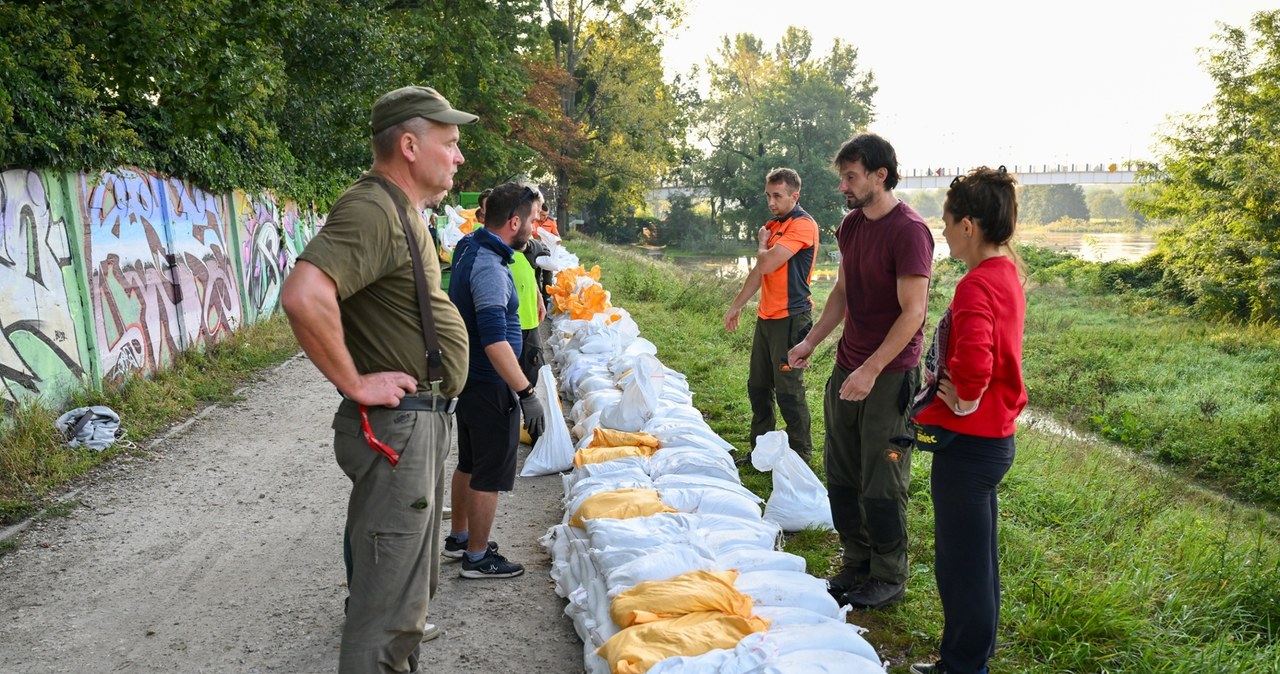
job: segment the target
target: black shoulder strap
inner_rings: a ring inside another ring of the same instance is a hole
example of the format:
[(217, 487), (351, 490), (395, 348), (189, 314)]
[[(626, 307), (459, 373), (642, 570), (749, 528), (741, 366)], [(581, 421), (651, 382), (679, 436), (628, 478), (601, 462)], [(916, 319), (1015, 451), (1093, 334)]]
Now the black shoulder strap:
[(406, 237), (413, 266), (423, 336), (426, 348), (427, 378), (432, 385), (432, 392), (438, 394), (439, 383), (443, 380), (442, 369), (442, 354), (430, 303), (430, 296), (419, 245), (410, 225), (406, 210), (401, 200), (381, 176), (369, 176), (388, 193), (396, 207)]

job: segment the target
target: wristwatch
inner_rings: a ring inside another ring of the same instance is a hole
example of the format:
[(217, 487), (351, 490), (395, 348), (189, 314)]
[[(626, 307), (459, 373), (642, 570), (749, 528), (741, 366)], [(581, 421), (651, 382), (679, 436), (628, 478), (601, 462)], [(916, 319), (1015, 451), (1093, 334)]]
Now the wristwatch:
[(520, 400), (523, 400), (535, 394), (535, 389), (534, 385), (530, 384), (527, 388), (517, 392), (517, 395)]

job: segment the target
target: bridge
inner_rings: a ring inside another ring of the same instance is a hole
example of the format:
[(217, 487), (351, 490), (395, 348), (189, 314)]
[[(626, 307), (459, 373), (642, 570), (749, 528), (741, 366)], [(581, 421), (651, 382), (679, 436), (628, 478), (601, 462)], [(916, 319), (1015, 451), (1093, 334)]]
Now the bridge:
[[(1136, 182), (1137, 171), (1127, 164), (1122, 167), (1115, 164), (1105, 165), (1100, 164), (1094, 165), (1060, 165), (1035, 165), (1007, 167), (1021, 185), (1054, 185), (1058, 184), (1079, 185), (1110, 184), (1128, 185)], [(947, 188), (955, 177), (967, 173), (967, 169), (956, 168), (914, 169), (902, 172), (897, 190)]]

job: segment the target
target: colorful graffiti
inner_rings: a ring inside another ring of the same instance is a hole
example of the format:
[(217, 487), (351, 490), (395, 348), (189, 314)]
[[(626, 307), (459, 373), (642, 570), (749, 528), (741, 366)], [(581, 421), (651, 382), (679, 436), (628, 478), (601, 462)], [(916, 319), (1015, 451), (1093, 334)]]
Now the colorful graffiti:
[(155, 372), (171, 364), (179, 351), (209, 347), (242, 325), (268, 317), (277, 309), (282, 282), (324, 219), (270, 195), (214, 195), (178, 178), (165, 178), (127, 167), (94, 174), (57, 173), (23, 169), (0, 172), (0, 406), (7, 408), (34, 396), (60, 401), (76, 386)]
[(229, 254), (231, 246), (225, 205), (215, 196), (177, 179), (166, 179), (127, 169), (116, 169), (92, 178), (81, 176), (85, 249), (101, 373), (110, 380), (135, 372), (151, 373), (168, 365), (180, 350), (207, 346), (241, 323), (240, 298)]
[(71, 235), (65, 217), (56, 216), (54, 202), (60, 202), (56, 183), (50, 184), (36, 171), (19, 169), (0, 173), (0, 398), (6, 407), (28, 397), (49, 394), (59, 395), (80, 382), (86, 371), (82, 363), (86, 355), (77, 320), (82, 314), (81, 296), (77, 286)]

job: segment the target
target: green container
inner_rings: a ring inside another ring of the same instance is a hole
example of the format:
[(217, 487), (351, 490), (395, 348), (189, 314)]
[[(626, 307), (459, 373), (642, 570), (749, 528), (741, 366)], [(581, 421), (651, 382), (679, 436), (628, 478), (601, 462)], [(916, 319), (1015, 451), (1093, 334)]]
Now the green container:
[(480, 192), (460, 192), (460, 208), (465, 209), (476, 208), (479, 204), (479, 200)]

